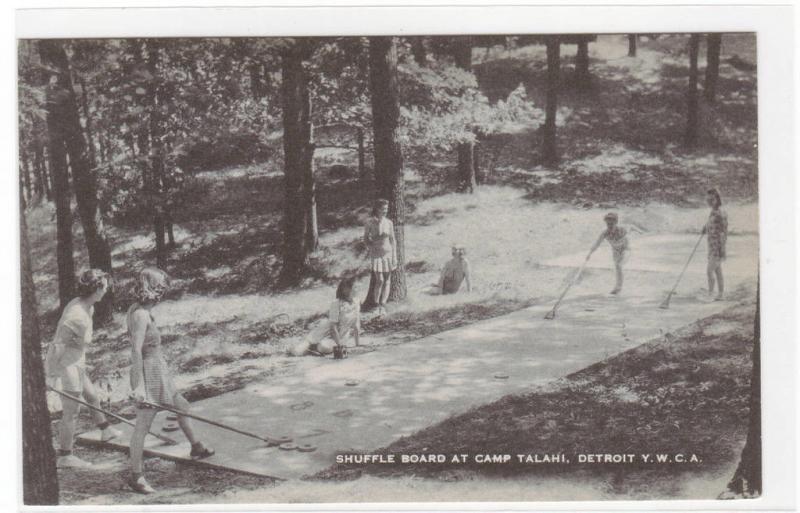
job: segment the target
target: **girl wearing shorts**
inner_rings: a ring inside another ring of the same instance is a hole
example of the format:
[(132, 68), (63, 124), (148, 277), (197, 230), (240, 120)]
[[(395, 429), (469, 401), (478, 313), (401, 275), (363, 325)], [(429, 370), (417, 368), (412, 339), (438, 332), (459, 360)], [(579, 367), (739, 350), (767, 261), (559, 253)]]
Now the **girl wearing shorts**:
[(396, 245), (393, 222), (387, 218), (389, 204), (387, 200), (380, 199), (375, 202), (373, 209), (373, 216), (365, 224), (364, 238), (368, 251), (367, 256), (370, 261), (370, 266), (372, 281), (372, 297), (367, 301), (377, 305), (379, 313), (385, 313), (385, 305), (388, 299), (391, 282), (391, 272), (396, 269)]
[(602, 244), (603, 240), (608, 241), (611, 246), (616, 275), (616, 283), (610, 294), (614, 295), (619, 294), (622, 288), (624, 279), (623, 274), (623, 266), (630, 254), (630, 249), (626, 229), (618, 225), (618, 215), (612, 212), (605, 215), (604, 218), (607, 228), (601, 234), (591, 249), (587, 260), (596, 249)]
[(711, 208), (707, 223), (703, 227), (703, 233), (707, 235), (708, 253), (707, 275), (708, 285), (708, 295), (713, 295), (716, 282), (718, 292), (715, 297), (716, 301), (722, 300), (724, 291), (724, 282), (721, 264), (726, 258), (726, 248), (728, 225), (727, 215), (721, 208), (721, 198), (718, 190), (713, 188), (708, 190), (706, 195), (708, 204)]
[[(92, 342), (94, 304), (100, 301), (107, 292), (109, 285), (108, 275), (101, 270), (91, 269), (81, 274), (77, 284), (78, 297), (69, 302), (63, 311), (58, 323), (54, 339), (47, 352), (45, 365), (48, 385), (55, 388), (56, 382), (60, 380), (62, 391), (76, 397), (82, 397), (91, 405), (101, 407), (96, 390), (87, 373), (85, 356), (86, 348)], [(58, 429), (59, 445), (57, 466), (63, 468), (78, 468), (91, 466), (91, 463), (85, 461), (72, 454), (76, 421), (80, 408), (80, 404), (67, 398), (62, 398), (62, 416)], [(95, 410), (91, 410), (92, 419), (101, 431), (101, 440), (106, 441), (117, 437), (122, 434), (110, 425), (103, 414)]]
[[(155, 491), (147, 482), (143, 475), (143, 464), (142, 460), (145, 438), (158, 410), (142, 404), (143, 399), (151, 403), (168, 405), (187, 412), (190, 408), (189, 403), (177, 390), (161, 350), (161, 342), (160, 333), (150, 310), (161, 300), (169, 285), (168, 275), (159, 269), (146, 267), (138, 277), (136, 287), (136, 301), (130, 308), (127, 315), (127, 326), (132, 344), (132, 361), (130, 379), (134, 399), (138, 402), (136, 422), (130, 445), (131, 476), (129, 484), (134, 491), (147, 494)], [(206, 446), (195, 437), (190, 419), (179, 415), (178, 423), (191, 444), (191, 459), (205, 458), (214, 454), (214, 450)]]

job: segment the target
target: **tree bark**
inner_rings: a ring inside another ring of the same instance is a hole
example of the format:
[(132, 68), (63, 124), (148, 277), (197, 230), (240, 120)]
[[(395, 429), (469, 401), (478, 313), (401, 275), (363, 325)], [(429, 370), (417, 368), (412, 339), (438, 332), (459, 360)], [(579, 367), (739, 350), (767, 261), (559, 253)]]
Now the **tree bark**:
[[(57, 89), (62, 135), (69, 159), (77, 205), (89, 256), (90, 267), (112, 273), (112, 267), (110, 246), (106, 236), (102, 217), (98, 205), (98, 191), (97, 180), (91, 165), (87, 144), (83, 136), (78, 109), (78, 103), (73, 86), (66, 52), (60, 42), (48, 40), (41, 43), (45, 56), (42, 61), (56, 70), (57, 80), (53, 87)], [(112, 315), (113, 296), (110, 291), (95, 307), (95, 318), (100, 324), (110, 320)]]
[[(285, 197), (284, 212), (284, 238), (282, 280), (287, 285), (297, 284), (308, 266), (309, 247), (307, 246), (310, 208), (307, 202), (313, 198), (308, 181), (313, 153), (311, 145), (310, 94), (307, 74), (303, 67), (303, 61), (310, 56), (310, 43), (299, 39), (282, 53), (282, 81), (284, 168)], [(313, 174), (310, 179), (313, 185)]]
[(719, 68), (722, 37), (722, 33), (711, 33), (707, 35), (707, 63), (705, 75), (704, 92), (706, 101), (710, 103), (714, 103), (716, 94), (719, 75)]
[(85, 137), (87, 145), (89, 163), (92, 170), (97, 166), (97, 160), (93, 135), (92, 123), (89, 106), (87, 87), (85, 82), (77, 72), (75, 75), (81, 88), (81, 107), (85, 124)]
[(358, 171), (359, 177), (362, 181), (366, 179), (365, 153), (364, 134), (364, 128), (359, 127), (357, 131), (358, 162)]
[(34, 150), (34, 168), (36, 179), (35, 191), (38, 196), (46, 198), (47, 202), (51, 200), (51, 192), (48, 173), (45, 164), (43, 144), (37, 143)]
[[(477, 185), (474, 160), (474, 143), (470, 141), (458, 143), (457, 150), (457, 172), (459, 179), (459, 189), (465, 192), (473, 193)], [(467, 36), (462, 36), (453, 38), (453, 56), (456, 66), (461, 69), (470, 73), (472, 72), (472, 38)]]
[[(57, 229), (57, 259), (60, 306), (62, 310), (73, 297), (75, 286), (75, 266), (73, 252), (71, 197), (67, 164), (67, 157), (65, 141), (69, 129), (66, 121), (67, 115), (64, 111), (65, 99), (63, 86), (56, 83), (47, 86), (47, 110), (46, 119), (48, 139), (48, 157), (50, 161), (50, 171), (53, 182), (52, 187), (55, 198)], [(43, 63), (51, 65), (58, 61), (58, 54), (61, 49), (59, 40), (42, 40), (39, 44), (39, 50)]]
[(628, 57), (635, 57), (637, 54), (637, 34), (628, 34)]
[(371, 100), (373, 120), (373, 139), (376, 182), (376, 187), (379, 197), (389, 200), (389, 218), (393, 221), (397, 248), (397, 269), (393, 272), (389, 300), (400, 301), (405, 299), (407, 293), (404, 269), (404, 218), (405, 214), (403, 165), (402, 154), (398, 131), (400, 113), (397, 77), (397, 52), (395, 40), (391, 37), (370, 37), (369, 42), (369, 60)]
[(548, 166), (553, 166), (557, 165), (559, 159), (557, 150), (556, 135), (557, 98), (560, 79), (560, 41), (558, 36), (547, 36), (547, 79), (546, 102), (546, 116), (544, 126), (542, 145), (542, 155), (544, 164)]
[(750, 389), (748, 433), (745, 446), (742, 452), (740, 462), (731, 480), (727, 486), (728, 490), (738, 495), (759, 496), (762, 491), (762, 461), (761, 438), (761, 380), (760, 357), (760, 284), (757, 294), (756, 312), (754, 326), (754, 345), (752, 355), (752, 368)]
[(30, 165), (28, 155), (25, 153), (20, 153), (20, 158), (22, 166), (21, 178), (23, 190), (23, 197), (29, 200), (33, 197), (33, 193), (31, 173)]
[(19, 179), (19, 199), (22, 211), (27, 210), (27, 202), (25, 196), (24, 180), (21, 173)]
[(691, 34), (689, 44), (689, 57), (690, 61), (689, 72), (689, 84), (687, 94), (687, 121), (685, 133), (685, 145), (689, 148), (693, 148), (697, 145), (698, 135), (698, 112), (699, 108), (697, 87), (698, 81), (698, 60), (699, 42), (700, 38), (699, 34)]
[(159, 73), (158, 68), (160, 47), (156, 40), (148, 40), (144, 43), (145, 47), (146, 62), (151, 78), (147, 88), (148, 102), (150, 108), (149, 123), (150, 146), (149, 165), (150, 170), (149, 183), (149, 196), (152, 200), (153, 220), (153, 228), (155, 236), (156, 254), (156, 264), (159, 269), (167, 270), (166, 225), (166, 204), (164, 196), (164, 130), (161, 112), (161, 101), (158, 81)]
[(255, 59), (250, 58), (247, 65), (250, 82), (250, 86), (251, 94), (254, 100), (259, 101), (264, 95), (264, 90), (262, 76), (262, 64)]
[(303, 169), (304, 175), (304, 201), (306, 209), (306, 216), (307, 224), (305, 236), (305, 244), (306, 250), (309, 254), (319, 249), (319, 236), (316, 195), (316, 188), (313, 173), (313, 165), (314, 145), (309, 143), (306, 159)]
[(427, 56), (426, 49), (424, 43), (424, 38), (421, 36), (411, 37), (411, 48), (414, 60), (416, 64), (422, 67), (426, 66), (427, 62)]
[(41, 340), (27, 228), (25, 213), (20, 211), (21, 261), (21, 309), (22, 321), (21, 325), (22, 431), (22, 445), (23, 501), (25, 505), (56, 505), (59, 500), (59, 490), (52, 439), (50, 415), (47, 406), (45, 380), (41, 350)]
[(588, 39), (581, 38), (577, 44), (577, 50), (575, 64), (575, 71), (576, 83), (579, 88), (588, 88), (590, 84), (589, 64), (588, 45)]

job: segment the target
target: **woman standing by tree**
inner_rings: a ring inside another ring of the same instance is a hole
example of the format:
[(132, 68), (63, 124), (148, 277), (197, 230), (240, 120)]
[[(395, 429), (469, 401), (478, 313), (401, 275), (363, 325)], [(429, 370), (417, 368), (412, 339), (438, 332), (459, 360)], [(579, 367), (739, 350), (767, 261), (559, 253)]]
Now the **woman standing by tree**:
[[(159, 269), (146, 267), (139, 275), (136, 287), (136, 301), (130, 308), (127, 315), (127, 327), (132, 341), (132, 359), (130, 379), (134, 398), (140, 405), (137, 409), (136, 425), (130, 442), (130, 458), (132, 474), (129, 484), (134, 491), (146, 494), (156, 491), (144, 479), (142, 458), (145, 438), (158, 410), (141, 405), (142, 401), (173, 406), (184, 411), (189, 411), (189, 403), (177, 390), (161, 350), (160, 333), (150, 310), (161, 300), (169, 285), (168, 275)], [(180, 416), (178, 423), (191, 444), (191, 459), (205, 458), (214, 454), (214, 450), (198, 441), (193, 431), (190, 419)]]
[(385, 305), (388, 300), (391, 282), (391, 272), (395, 270), (397, 259), (396, 245), (393, 222), (387, 218), (389, 203), (384, 199), (378, 199), (373, 206), (372, 216), (365, 225), (364, 239), (368, 250), (367, 256), (370, 261), (370, 266), (372, 283), (366, 303), (377, 305), (379, 314), (385, 313)]
[[(99, 398), (87, 372), (85, 354), (87, 346), (92, 342), (94, 305), (102, 299), (109, 287), (108, 275), (101, 270), (91, 269), (81, 274), (77, 284), (78, 296), (66, 305), (59, 320), (54, 339), (48, 350), (46, 358), (46, 369), (48, 385), (54, 387), (56, 380), (60, 380), (62, 391), (75, 397), (83, 397), (89, 404), (100, 407)], [(62, 401), (62, 417), (59, 427), (59, 445), (57, 466), (74, 468), (91, 466), (91, 464), (73, 455), (72, 451), (76, 419), (80, 409), (80, 404), (65, 397)], [(118, 437), (121, 433), (110, 425), (102, 413), (92, 410), (93, 420), (101, 431), (101, 439), (105, 441)]]

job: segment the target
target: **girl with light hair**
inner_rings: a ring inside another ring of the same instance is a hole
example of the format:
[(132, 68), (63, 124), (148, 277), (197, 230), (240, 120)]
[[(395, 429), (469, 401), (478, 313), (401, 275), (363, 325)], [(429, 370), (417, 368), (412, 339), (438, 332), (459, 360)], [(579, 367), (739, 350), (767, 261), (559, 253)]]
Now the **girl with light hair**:
[[(137, 404), (137, 412), (136, 423), (130, 445), (131, 478), (129, 484), (134, 491), (147, 494), (155, 491), (147, 482), (143, 475), (143, 464), (142, 459), (145, 439), (158, 409), (147, 406), (144, 402), (171, 406), (183, 411), (189, 411), (190, 406), (187, 400), (178, 392), (161, 349), (161, 336), (154, 317), (151, 311), (161, 300), (169, 287), (169, 278), (166, 273), (156, 268), (146, 268), (138, 275), (135, 291), (136, 301), (129, 309), (127, 315), (127, 326), (132, 345), (132, 361), (130, 375), (130, 381), (133, 397)], [(179, 416), (178, 423), (191, 444), (190, 455), (192, 459), (206, 458), (214, 454), (214, 450), (201, 443), (195, 435), (189, 418)]]

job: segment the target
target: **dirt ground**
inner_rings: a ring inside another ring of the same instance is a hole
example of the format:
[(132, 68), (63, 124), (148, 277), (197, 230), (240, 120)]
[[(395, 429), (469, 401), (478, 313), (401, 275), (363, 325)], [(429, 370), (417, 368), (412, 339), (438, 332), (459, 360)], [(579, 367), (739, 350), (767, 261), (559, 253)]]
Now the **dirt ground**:
[[(641, 41), (637, 58), (627, 58), (625, 37), (603, 37), (590, 46), (592, 87), (579, 91), (571, 80), (572, 59), (564, 49), (564, 84), (558, 123), (562, 165), (557, 171), (539, 165), (537, 127), (509, 127), (481, 142), (485, 184), (473, 195), (452, 194), (449, 179), (455, 160), (453, 154), (408, 155), (406, 173), (407, 196), (406, 247), (409, 300), (381, 318), (365, 318), (365, 338), (370, 351), (505, 313), (553, 298), (564, 284), (564, 271), (538, 265), (546, 259), (588, 249), (603, 228), (602, 218), (607, 209), (619, 212), (622, 224), (634, 225), (646, 233), (696, 233), (708, 215), (701, 199), (708, 185), (721, 187), (732, 233), (758, 233), (755, 72), (747, 36), (732, 36), (724, 41), (718, 102), (703, 106), (704, 140), (694, 153), (681, 150), (683, 101), (688, 64), (683, 35)], [(154, 311), (178, 385), (191, 400), (213, 396), (270, 376), (291, 372), (291, 360), (276, 358), (324, 316), (340, 275), (358, 273), (361, 295), (367, 289), (360, 227), (368, 211), (361, 182), (326, 175), (325, 166), (336, 163), (352, 164), (352, 154), (320, 154), (317, 190), (322, 249), (312, 257), (313, 272), (301, 287), (291, 290), (278, 289), (282, 176), (275, 162), (197, 173), (185, 209), (175, 213), (177, 246), (170, 255), (168, 269), (176, 279), (176, 290)], [(514, 435), (568, 433), (563, 450), (574, 450), (578, 434), (601, 428), (579, 411), (606, 412), (606, 404), (617, 404), (620, 410), (606, 420), (609, 436), (625, 437), (629, 415), (645, 415), (651, 433), (674, 433), (663, 439), (680, 447), (707, 424), (689, 419), (676, 427), (650, 414), (676, 412), (692, 401), (726, 399), (736, 405), (745, 392), (753, 305), (746, 302), (728, 318), (710, 320), (708, 327), (738, 325), (726, 335), (700, 337), (717, 349), (707, 354), (689, 351), (693, 337), (686, 336), (686, 350), (648, 349), (624, 355), (603, 378), (594, 367), (584, 371), (593, 388), (574, 377), (533, 398), (548, 416), (528, 412), (522, 426), (513, 419), (525, 405), (510, 400), (463, 420), (474, 431), (501, 421), (504, 428), (488, 439), (499, 449)], [(154, 259), (152, 235), (142, 227), (110, 226), (119, 308), (112, 325), (97, 328), (94, 347), (88, 356), (93, 378), (100, 382), (117, 411), (126, 411), (129, 348), (122, 321), (132, 275)], [(294, 498), (303, 495), (290, 485), (277, 486), (258, 478), (227, 475), (150, 460), (147, 465), (155, 486), (167, 490), (151, 500), (174, 503), (238, 501), (251, 496)], [(475, 51), (479, 84), (490, 100), (505, 97), (504, 85), (492, 80), (502, 72), (516, 74), (537, 107), (542, 105), (543, 48), (534, 46), (510, 51)], [(37, 292), (44, 336), (51, 337), (56, 320), (55, 224), (52, 205), (41, 205), (28, 212)], [(79, 455), (109, 465), (108, 472), (62, 473), (62, 495), (68, 504), (92, 500), (142, 501), (139, 497), (121, 491), (124, 459), (120, 454), (79, 449)], [(454, 242), (466, 246), (475, 276), (473, 292), (449, 296), (427, 295)], [(726, 413), (714, 411), (729, 428), (710, 441), (719, 456), (735, 454), (747, 406)], [(605, 477), (615, 471), (577, 470), (607, 493), (647, 494), (648, 470), (608, 488)], [(368, 475), (333, 487), (374, 486), (427, 487), (408, 474), (389, 472), (390, 478)], [(541, 476), (535, 471), (521, 483), (502, 477), (509, 485), (548, 493), (527, 479), (562, 480), (564, 474)], [(80, 224), (75, 224), (76, 263), (88, 265)], [(546, 401), (572, 401), (572, 416), (546, 409)], [(463, 482), (460, 471), (446, 470), (424, 480)], [(397, 442), (419, 450), (415, 443), (437, 434), (433, 427), (414, 438)], [(324, 483), (303, 483), (311, 493), (327, 494)], [(330, 476), (351, 477), (347, 469), (337, 469)], [(480, 479), (495, 479), (496, 471), (483, 472)], [(654, 365), (662, 357), (675, 368)], [(582, 494), (567, 483), (562, 489)]]

